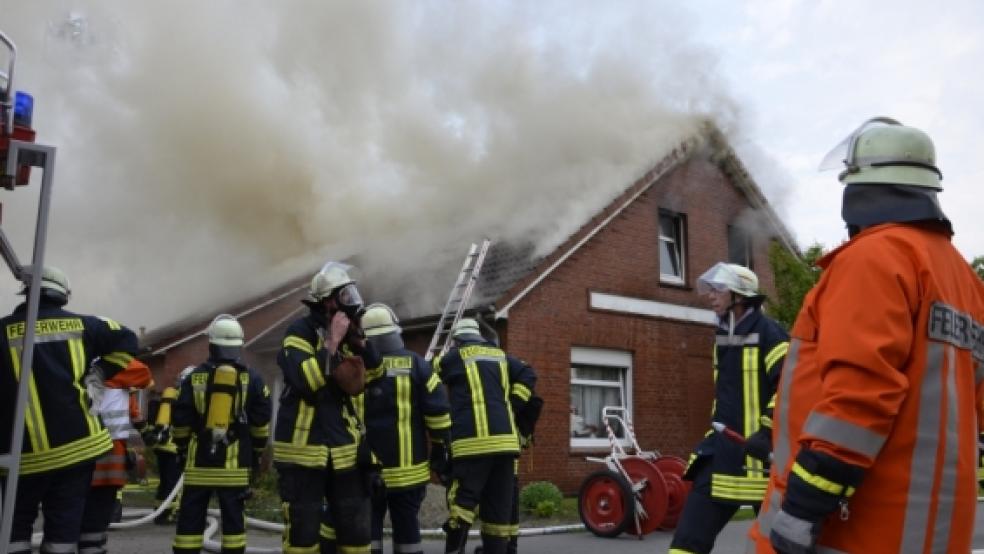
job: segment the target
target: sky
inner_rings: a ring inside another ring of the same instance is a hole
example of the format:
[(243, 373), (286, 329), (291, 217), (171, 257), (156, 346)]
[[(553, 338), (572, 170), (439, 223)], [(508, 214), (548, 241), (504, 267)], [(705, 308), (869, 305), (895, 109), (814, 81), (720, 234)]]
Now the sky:
[[(866, 118), (885, 114), (927, 131), (936, 141), (945, 187), (941, 200), (956, 229), (955, 245), (969, 258), (984, 253), (984, 236), (975, 187), (984, 177), (976, 161), (984, 112), (980, 71), (984, 6), (969, 0), (930, 8), (914, 2), (724, 1), (359, 2), (182, 0), (159, 4), (97, 0), (0, 0), (0, 28), (19, 44), (16, 86), (34, 93), (38, 140), (59, 146), (48, 261), (65, 269), (73, 281), (73, 307), (151, 329), (189, 316), (204, 315), (311, 271), (327, 259), (363, 253), (363, 273), (414, 292), (419, 268), (461, 258), (469, 243), (487, 232), (504, 241), (534, 240), (546, 251), (708, 119), (721, 129), (803, 248), (817, 241), (830, 248), (844, 239), (836, 175), (815, 170), (824, 154)], [(26, 259), (35, 190), (26, 189), (2, 196), (4, 228)]]

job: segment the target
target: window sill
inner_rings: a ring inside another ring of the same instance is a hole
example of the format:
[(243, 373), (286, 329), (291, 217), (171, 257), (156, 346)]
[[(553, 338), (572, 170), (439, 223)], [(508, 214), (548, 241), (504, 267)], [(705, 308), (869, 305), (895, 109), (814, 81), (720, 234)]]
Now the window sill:
[(659, 286), (663, 287), (680, 289), (681, 290), (693, 290), (686, 282), (679, 280), (671, 280), (660, 278), (659, 282)]

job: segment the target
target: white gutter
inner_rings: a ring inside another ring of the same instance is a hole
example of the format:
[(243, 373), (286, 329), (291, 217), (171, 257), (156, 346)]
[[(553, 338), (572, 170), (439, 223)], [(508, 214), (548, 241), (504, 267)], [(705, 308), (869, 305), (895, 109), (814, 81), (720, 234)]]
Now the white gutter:
[[(250, 308), (238, 314), (233, 315), (238, 319), (245, 317), (259, 310), (277, 302), (289, 296), (307, 288), (306, 284), (287, 291), (278, 296)], [(190, 334), (169, 344), (155, 350), (151, 355), (155, 356), (164, 353), (173, 348), (181, 345), (207, 332), (207, 327), (199, 331)]]

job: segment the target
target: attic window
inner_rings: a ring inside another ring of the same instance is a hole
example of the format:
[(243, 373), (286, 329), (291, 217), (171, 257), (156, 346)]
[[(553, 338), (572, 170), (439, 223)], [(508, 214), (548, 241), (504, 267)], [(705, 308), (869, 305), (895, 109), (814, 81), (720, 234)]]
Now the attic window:
[(753, 265), (752, 248), (752, 239), (751, 234), (741, 227), (730, 225), (728, 228), (728, 240), (729, 262), (742, 265), (750, 269), (754, 269)]
[(659, 260), (660, 282), (674, 284), (685, 284), (685, 265), (686, 255), (685, 232), (685, 215), (660, 209), (659, 214)]

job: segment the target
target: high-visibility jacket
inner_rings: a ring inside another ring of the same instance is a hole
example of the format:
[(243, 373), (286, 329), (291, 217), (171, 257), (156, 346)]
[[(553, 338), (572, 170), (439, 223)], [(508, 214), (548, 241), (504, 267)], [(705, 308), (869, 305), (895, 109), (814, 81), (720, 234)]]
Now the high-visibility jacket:
[[(258, 372), (236, 362), (212, 359), (194, 369), (182, 383), (173, 413), (173, 438), (179, 450), (187, 453), (184, 471), (185, 485), (209, 487), (247, 487), (249, 482), (249, 473), (252, 463), (265, 448), (268, 440), (271, 411), (270, 393)], [(237, 389), (233, 398), (227, 435), (225, 441), (213, 441), (211, 430), (207, 428), (207, 416), (213, 400), (213, 384), (215, 369), (221, 365), (232, 365), (237, 371)]]
[[(970, 552), (977, 501), (976, 464), (978, 423), (976, 406), (984, 395), (984, 285), (943, 233), (922, 225), (886, 224), (868, 228), (818, 262), (825, 269), (817, 285), (809, 292), (793, 328), (791, 346), (780, 382), (774, 418), (774, 464), (766, 500), (751, 534), (759, 552), (772, 552), (768, 538), (774, 516), (786, 500), (791, 479), (796, 480), (797, 501), (806, 490), (838, 497), (842, 508), (824, 519), (818, 542), (822, 552), (881, 553)], [(821, 457), (863, 473), (856, 486), (815, 474), (800, 461)]]
[(362, 397), (369, 444), (382, 466), (382, 476), (388, 489), (395, 490), (427, 484), (430, 477), (427, 438), (428, 431), (432, 441), (442, 442), (451, 425), (447, 395), (444, 386), (423, 357), (404, 348), (390, 350), (381, 350), (382, 364), (368, 371), (366, 389)]
[[(330, 357), (324, 343), (325, 316), (312, 311), (308, 315), (293, 322), (287, 330), (277, 361), (284, 375), (284, 389), (281, 395), (274, 433), (274, 461), (279, 465), (292, 465), (316, 468), (326, 467), (330, 460), (333, 470), (346, 470), (356, 467), (358, 447), (362, 439), (361, 423), (350, 396), (342, 391), (330, 376), (332, 371), (341, 361), (341, 352)], [(371, 343), (364, 348), (343, 343), (340, 349), (362, 357), (367, 368), (379, 365), (379, 357)]]
[(100, 419), (109, 432), (113, 442), (112, 450), (96, 460), (92, 481), (93, 488), (106, 486), (121, 487), (129, 481), (126, 465), (126, 445), (131, 433), (135, 429), (133, 423), (139, 416), (139, 408), (128, 390), (132, 388), (142, 389), (150, 385), (152, 378), (150, 370), (143, 362), (133, 359), (126, 368), (105, 381), (97, 411)]
[[(788, 335), (778, 323), (763, 314), (760, 309), (753, 309), (737, 322), (733, 331), (719, 327), (715, 336), (713, 359), (715, 393), (711, 421), (722, 423), (745, 438), (759, 430), (763, 416), (771, 418), (771, 405), (779, 378), (779, 371), (789, 346)], [(711, 463), (711, 495), (714, 500), (737, 503), (760, 502), (764, 495), (768, 478), (767, 470), (760, 460), (745, 455), (742, 446), (711, 429), (691, 455), (690, 465)]]
[[(131, 330), (111, 320), (69, 312), (56, 303), (42, 297), (35, 329), (35, 345), (30, 387), (26, 405), (25, 428), (20, 470), (24, 475), (56, 470), (96, 458), (111, 449), (111, 440), (108, 432), (90, 410), (90, 399), (82, 380), (94, 358), (99, 357), (98, 364), (105, 378), (110, 378), (129, 364), (137, 349), (137, 337)], [(1, 319), (0, 354), (0, 454), (9, 453), (25, 326), (26, 307), (22, 303), (11, 315)]]
[(536, 373), (524, 362), (507, 354), (495, 345), (482, 341), (461, 341), (458, 346), (453, 347), (443, 356), (434, 359), (434, 365), (448, 390), (451, 410), (451, 457), (457, 458), (498, 454), (519, 454), (520, 448), (513, 410), (526, 404), (532, 396), (536, 381)]

